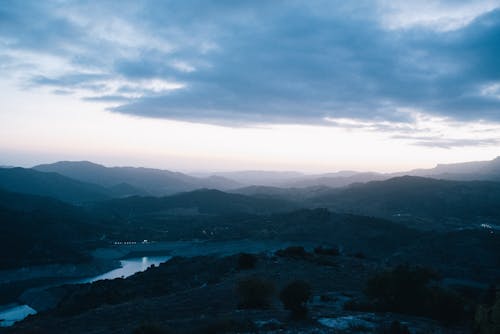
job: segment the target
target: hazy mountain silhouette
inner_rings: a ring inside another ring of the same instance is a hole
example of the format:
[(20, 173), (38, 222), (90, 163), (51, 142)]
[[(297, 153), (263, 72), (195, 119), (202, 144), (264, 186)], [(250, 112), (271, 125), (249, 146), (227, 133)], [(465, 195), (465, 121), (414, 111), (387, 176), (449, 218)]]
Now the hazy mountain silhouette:
[(64, 161), (55, 163), (35, 166), (33, 169), (45, 172), (53, 172), (85, 182), (94, 183), (106, 187), (116, 187), (122, 184), (128, 184), (129, 195), (142, 195), (147, 194), (155, 196), (160, 196), (203, 188), (229, 189), (241, 186), (237, 182), (221, 177), (198, 178), (181, 173), (164, 170), (148, 168), (122, 167), (107, 167), (87, 161), (74, 162), (70, 161)]
[(101, 209), (110, 210), (122, 213), (127, 213), (131, 212), (135, 214), (141, 213), (161, 212), (175, 214), (182, 212), (188, 212), (192, 214), (219, 214), (242, 213), (261, 213), (280, 212), (297, 208), (297, 205), (284, 199), (275, 199), (261, 198), (223, 192), (218, 190), (204, 189), (162, 197), (141, 197), (137, 196), (120, 199), (116, 199), (98, 203), (96, 206)]
[(383, 180), (387, 178), (387, 176), (383, 174), (368, 172), (352, 172), (348, 174), (346, 173), (340, 172), (338, 173), (332, 173), (301, 179), (303, 180), (298, 180), (287, 183), (287, 186), (292, 187), (302, 187), (323, 186), (335, 188), (347, 186), (354, 183), (361, 183), (378, 180)]
[(406, 173), (395, 173), (392, 175), (409, 174), (407, 175), (422, 176), (452, 180), (483, 180), (500, 181), (500, 157), (495, 158), (495, 159), (487, 161), (479, 161), (448, 164), (438, 164), (435, 168), (429, 169), (418, 169), (410, 171)]
[(0, 169), (0, 187), (8, 191), (37, 195), (46, 196), (61, 200), (67, 202), (72, 202), (74, 203), (101, 200), (113, 197), (113, 192), (103, 187), (97, 185), (76, 180), (54, 173), (46, 173), (30, 169), (15, 167), (17, 168), (4, 168)]
[(298, 202), (302, 202), (318, 196), (324, 194), (328, 194), (333, 190), (331, 187), (321, 186), (284, 188), (268, 186), (249, 186), (247, 187), (240, 188), (230, 191), (233, 193), (262, 198), (278, 198), (285, 199), (291, 201)]
[(224, 190), (232, 190), (248, 186), (257, 186), (291, 188), (306, 188), (319, 186), (336, 188), (343, 187), (356, 183), (362, 183), (385, 180), (403, 175), (420, 176), (441, 179), (466, 181), (473, 180), (483, 180), (500, 181), (500, 157), (490, 161), (469, 162), (450, 164), (440, 164), (430, 169), (417, 169), (405, 172), (385, 173), (346, 171), (311, 175), (290, 171), (244, 171), (207, 173), (194, 176), (172, 171), (139, 167), (107, 167), (87, 161), (76, 162), (66, 161), (35, 166), (34, 169), (45, 172), (54, 172), (81, 181), (96, 184), (110, 189), (112, 197), (122, 197), (134, 195), (144, 196), (145, 195), (160, 196), (206, 188)]
[(0, 258), (0, 268), (21, 267), (26, 265), (69, 262), (73, 263), (82, 261), (86, 258), (74, 241), (80, 243), (85, 240), (96, 238), (98, 231), (89, 222), (88, 215), (82, 209), (54, 199), (40, 196), (8, 192), (0, 188), (0, 219), (2, 223), (0, 227), (0, 253), (9, 255)]
[(336, 211), (387, 217), (397, 217), (404, 216), (426, 218), (449, 218), (466, 219), (482, 217), (487, 218), (500, 219), (500, 183), (488, 181), (455, 181), (409, 176), (402, 176), (383, 181), (374, 181), (363, 184), (354, 184), (345, 188), (333, 189), (309, 200), (311, 204), (318, 206), (324, 206)]
[(253, 185), (276, 186), (283, 186), (293, 181), (301, 179), (306, 176), (302, 173), (293, 171), (259, 171), (249, 170), (247, 171), (237, 171), (225, 172), (203, 173), (198, 175), (208, 175), (217, 176), (234, 180), (238, 182), (242, 185)]
[[(343, 171), (332, 173), (309, 175), (291, 172), (241, 172), (225, 173), (224, 175), (232, 175), (237, 180), (248, 185), (256, 185), (273, 187), (292, 188), (305, 188), (309, 187), (322, 186), (334, 188), (344, 187), (354, 183), (364, 183), (372, 181), (380, 181), (389, 179), (395, 177), (406, 175), (428, 177), (438, 179), (465, 181), (481, 180), (486, 181), (500, 181), (500, 156), (494, 159), (487, 161), (478, 161), (448, 164), (438, 164), (436, 167), (428, 169), (415, 169), (410, 171), (391, 173), (359, 172), (353, 171)], [(248, 173), (251, 177), (245, 178)]]

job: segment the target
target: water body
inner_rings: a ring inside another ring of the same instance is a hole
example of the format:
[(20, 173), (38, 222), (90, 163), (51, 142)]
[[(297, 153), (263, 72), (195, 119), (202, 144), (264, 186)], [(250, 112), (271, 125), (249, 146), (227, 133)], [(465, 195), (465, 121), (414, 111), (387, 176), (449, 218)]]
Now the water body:
[(130, 276), (138, 272), (144, 271), (151, 266), (156, 266), (171, 259), (171, 256), (151, 256), (149, 257), (145, 256), (145, 257), (126, 259), (120, 261), (121, 267), (110, 271), (106, 273), (93, 277), (80, 280), (76, 283), (90, 283), (101, 280), (120, 278), (125, 278)]
[[(69, 281), (62, 284), (75, 284), (90, 283), (101, 280), (120, 278), (126, 278), (138, 272), (144, 271), (151, 266), (156, 266), (171, 259), (171, 256), (153, 256), (151, 257), (142, 257), (126, 259), (120, 261), (121, 267), (97, 276), (81, 279), (74, 281)], [(25, 318), (29, 315), (38, 313), (34, 309), (27, 305), (15, 305), (0, 310), (0, 327), (12, 326), (17, 321), (19, 321)]]
[[(171, 259), (174, 256), (184, 256), (189, 257), (201, 255), (230, 255), (240, 252), (259, 253), (257, 252), (273, 251), (293, 245), (299, 244), (308, 248), (312, 248), (316, 243), (292, 242), (275, 240), (257, 240), (243, 240), (217, 241), (216, 242), (196, 241), (161, 242), (149, 244), (142, 244), (123, 246), (116, 248), (104, 249), (113, 253), (110, 258), (120, 255), (120, 251), (127, 253), (134, 251), (152, 251), (165, 253), (171, 255), (159, 256), (149, 256), (128, 258), (120, 261), (121, 267), (97, 276), (64, 282), (60, 284), (74, 284), (91, 283), (99, 280), (119, 278), (119, 277), (126, 278), (138, 272), (144, 271), (152, 265), (156, 266)], [(0, 326), (11, 326), (14, 322), (22, 320), (30, 314), (35, 314), (37, 311), (27, 305), (10, 305), (0, 309)]]
[(16, 305), (0, 311), (0, 327), (4, 327), (11, 326), (17, 321), (21, 320), (32, 314), (38, 313), (32, 308), (27, 305)]

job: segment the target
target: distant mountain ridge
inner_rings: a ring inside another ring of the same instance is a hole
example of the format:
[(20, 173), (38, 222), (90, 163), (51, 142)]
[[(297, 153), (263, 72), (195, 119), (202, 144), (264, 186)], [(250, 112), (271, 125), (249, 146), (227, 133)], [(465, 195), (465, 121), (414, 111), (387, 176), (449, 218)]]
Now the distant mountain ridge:
[(311, 205), (328, 208), (335, 211), (389, 218), (406, 217), (413, 219), (458, 219), (463, 221), (480, 219), (500, 221), (500, 182), (488, 181), (460, 181), (444, 180), (412, 176), (401, 176), (382, 181), (374, 181), (363, 184), (354, 184), (345, 188), (330, 190), (308, 200)]
[[(265, 175), (272, 175), (273, 179), (263, 178), (261, 182), (250, 183), (244, 178), (240, 178), (239, 172), (227, 173), (224, 175), (233, 175), (234, 179), (249, 186), (261, 186), (287, 188), (305, 188), (323, 186), (321, 187), (341, 188), (356, 183), (364, 183), (374, 181), (380, 181), (407, 175), (449, 180), (468, 181), (481, 180), (488, 181), (500, 181), (500, 156), (492, 160), (486, 161), (468, 162), (448, 164), (438, 164), (436, 167), (427, 169), (416, 169), (408, 171), (389, 173), (345, 171), (312, 175), (307, 175), (299, 173), (288, 172), (253, 172), (252, 178), (258, 177), (258, 173)], [(244, 175), (250, 172), (240, 172)]]
[(10, 255), (0, 257), (0, 269), (7, 269), (13, 267), (20, 267), (37, 264), (64, 263), (77, 263), (88, 259), (79, 246), (82, 241), (97, 239), (99, 230), (95, 228), (86, 212), (80, 207), (73, 206), (53, 198), (12, 192), (0, 189), (0, 252)]
[(276, 171), (244, 170), (242, 171), (219, 172), (207, 173), (202, 173), (197, 175), (209, 176), (213, 176), (227, 178), (234, 180), (238, 182), (243, 186), (254, 185), (277, 186), (284, 185), (291, 181), (300, 179), (306, 176), (304, 174), (299, 172), (291, 171)]
[[(485, 180), (500, 181), (500, 156), (492, 160), (484, 161), (478, 161), (447, 164), (439, 164), (435, 167), (430, 169), (420, 169), (407, 172), (406, 174), (416, 176), (421, 176), (452, 180), (461, 180), (465, 181), (470, 180)], [(392, 175), (400, 175), (404, 173), (396, 173)]]
[(295, 203), (282, 199), (263, 198), (223, 192), (218, 190), (208, 189), (200, 189), (194, 191), (176, 194), (163, 197), (141, 197), (137, 196), (100, 202), (96, 204), (96, 208), (121, 212), (132, 212), (136, 214), (149, 213), (153, 212), (176, 213), (180, 210), (187, 211), (191, 214), (217, 214), (248, 213), (257, 214), (276, 212), (281, 212), (299, 208)]
[[(477, 180), (481, 180), (500, 181), (500, 156), (490, 161), (482, 161), (447, 164), (438, 164), (436, 167), (427, 169), (416, 169), (408, 171), (389, 173), (365, 172), (350, 171), (350, 170), (335, 172), (309, 175), (297, 172), (287, 171), (253, 171), (217, 172), (203, 175), (218, 175), (228, 177), (242, 184), (242, 189), (251, 186), (282, 188), (299, 188), (322, 187), (341, 188), (356, 183), (364, 183), (372, 181), (380, 181), (405, 175), (426, 177), (438, 179), (470, 181)], [(262, 193), (262, 188), (257, 191)], [(244, 193), (251, 189), (245, 189)]]
[(47, 173), (31, 169), (16, 167), (14, 168), (0, 168), (0, 187), (7, 191), (34, 195), (51, 197), (66, 202), (77, 203), (109, 199), (113, 197), (113, 191), (97, 185), (76, 180), (64, 176), (57, 173)]
[[(346, 171), (313, 175), (307, 175), (295, 172), (280, 172), (248, 171), (228, 173), (217, 173), (208, 177), (197, 177), (172, 171), (149, 168), (121, 167), (107, 167), (87, 161), (74, 162), (64, 161), (52, 164), (39, 165), (29, 169), (17, 167), (13, 168), (0, 168), (0, 188), (10, 191), (50, 197), (70, 203), (81, 203), (133, 196), (165, 196), (202, 189), (214, 189), (251, 196), (271, 198), (279, 198), (297, 202), (311, 199), (330, 192), (330, 188), (341, 189), (354, 184), (385, 180), (406, 175), (445, 180), (468, 181), (500, 181), (500, 156), (490, 161), (484, 161), (437, 165), (435, 168), (413, 170), (408, 172), (383, 174), (377, 173)], [(230, 175), (238, 179), (234, 181), (221, 175)], [(244, 183), (252, 181), (255, 185)]]
[(43, 172), (54, 172), (80, 181), (92, 183), (105, 187), (127, 187), (129, 191), (129, 195), (144, 195), (161, 196), (203, 188), (211, 188), (223, 190), (240, 187), (240, 184), (229, 179), (217, 176), (213, 176), (204, 178), (198, 178), (181, 173), (158, 169), (139, 167), (107, 167), (87, 161), (62, 161), (57, 163), (34, 166), (32, 169)]

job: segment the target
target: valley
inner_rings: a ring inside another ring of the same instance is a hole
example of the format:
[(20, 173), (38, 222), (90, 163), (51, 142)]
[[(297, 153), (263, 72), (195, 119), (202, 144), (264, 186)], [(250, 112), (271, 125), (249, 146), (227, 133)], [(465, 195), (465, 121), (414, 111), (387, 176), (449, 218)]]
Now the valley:
[[(21, 333), (39, 328), (58, 334), (57, 328), (74, 328), (73, 333), (84, 333), (86, 324), (93, 323), (94, 333), (121, 333), (111, 319), (118, 317), (129, 319), (120, 325), (131, 331), (142, 326), (145, 318), (150, 319), (163, 332), (193, 333), (222, 325), (225, 331), (252, 331), (271, 332), (279, 328), (292, 332), (328, 332), (334, 325), (346, 331), (357, 324), (368, 331), (390, 325), (396, 320), (413, 330), (435, 328), (455, 332), (465, 332), (474, 325), (473, 312), (491, 286), (498, 284), (500, 276), (500, 212), (497, 204), (500, 199), (500, 184), (493, 181), (453, 181), (411, 176), (405, 176), (335, 188), (286, 188), (255, 186), (227, 191), (203, 189), (157, 197), (140, 195), (99, 198), (82, 202), (43, 194), (22, 193), (21, 179), (27, 189), (34, 189), (31, 178), (10, 178), (1, 192), (0, 213), (2, 217), (2, 253), (11, 255), (1, 257), (0, 290), (4, 329), (8, 333)], [(367, 281), (381, 272), (401, 267), (428, 269), (436, 273), (438, 288), (460, 297), (464, 313), (455, 317), (451, 328), (430, 313), (425, 321), (413, 317), (421, 311), (384, 312), (365, 295)], [(292, 322), (280, 307), (276, 293), (269, 296), (269, 305), (264, 308), (239, 309), (237, 287), (246, 277), (271, 283), (278, 292), (291, 280), (306, 281), (312, 289), (308, 322)], [(75, 181), (61, 183), (61, 177), (36, 176), (57, 183), (58, 187), (74, 189)], [(248, 254), (258, 263), (244, 270), (239, 263), (241, 254)], [(160, 306), (166, 311), (156, 312)]]

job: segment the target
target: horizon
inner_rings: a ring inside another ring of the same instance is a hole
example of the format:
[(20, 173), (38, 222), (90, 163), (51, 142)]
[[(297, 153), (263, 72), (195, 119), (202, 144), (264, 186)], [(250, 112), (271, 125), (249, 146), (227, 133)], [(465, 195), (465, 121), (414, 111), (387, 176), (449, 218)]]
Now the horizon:
[(234, 170), (230, 169), (226, 170), (184, 170), (144, 165), (117, 165), (101, 163), (97, 161), (83, 160), (61, 160), (49, 162), (41, 162), (33, 164), (19, 165), (0, 162), (0, 167), (10, 167), (33, 168), (42, 165), (48, 165), (60, 163), (88, 163), (101, 166), (108, 168), (141, 168), (163, 170), (171, 171), (199, 177), (210, 176), (219, 173), (238, 173), (253, 172), (288, 173), (297, 173), (306, 176), (311, 176), (346, 172), (361, 173), (365, 173), (388, 174), (409, 172), (423, 169), (423, 170), (436, 168), (436, 167), (445, 165), (462, 164), (481, 162), (489, 162), (500, 158), (500, 154), (490, 159), (477, 161), (477, 160), (460, 161), (448, 163), (437, 163), (430, 167), (418, 168), (413, 168), (406, 170), (380, 171), (370, 170), (357, 170), (353, 169), (333, 170), (329, 170), (314, 172), (310, 172), (298, 170), (262, 169), (246, 169)]
[(315, 173), (349, 170), (388, 172), (433, 167), (437, 164), (487, 160), (498, 155), (500, 139), (500, 68), (497, 61), (500, 30), (500, 1), (474, 2), (427, 1), (416, 3), (392, 3), (374, 0), (348, 4), (341, 2), (315, 2), (231, 4), (190, 2), (180, 3), (131, 2), (115, 3), (8, 1), (1, 3), (0, 51), (2, 103), (0, 107), (0, 153), (4, 164), (26, 166), (49, 161), (87, 160), (109, 165), (145, 166), (183, 171), (288, 170)]

